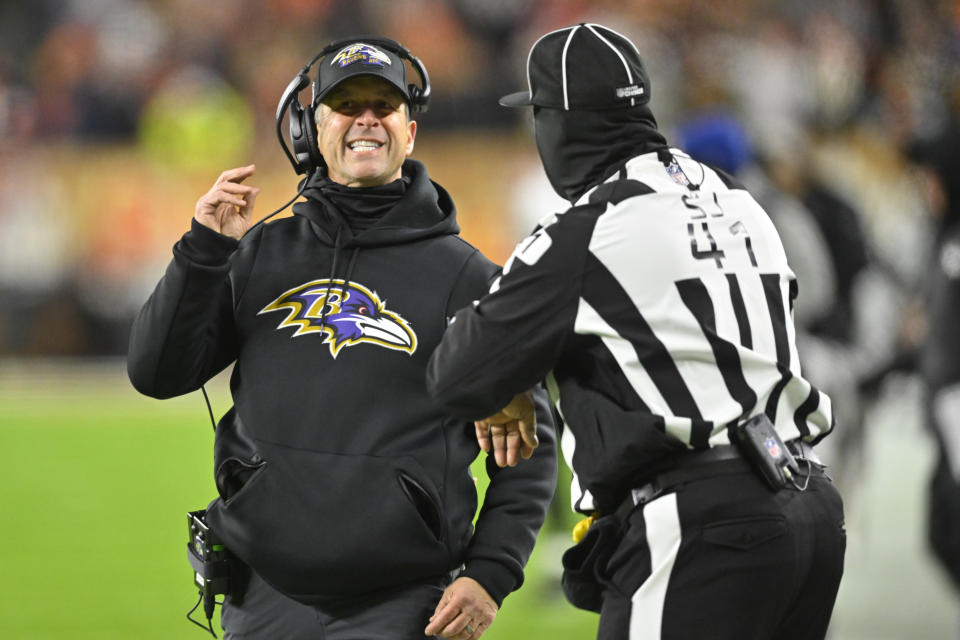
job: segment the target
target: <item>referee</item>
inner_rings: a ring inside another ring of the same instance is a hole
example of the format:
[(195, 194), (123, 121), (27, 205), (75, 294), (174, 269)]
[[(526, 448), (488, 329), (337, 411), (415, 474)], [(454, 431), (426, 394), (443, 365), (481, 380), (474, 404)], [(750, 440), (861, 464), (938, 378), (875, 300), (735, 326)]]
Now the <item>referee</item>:
[(480, 445), (496, 451), (498, 464), (516, 464), (517, 453), (528, 455), (533, 442), (517, 445), (530, 409), (522, 392), (544, 379), (564, 424), (563, 450), (574, 472), (573, 508), (592, 517), (584, 539), (564, 555), (564, 590), (574, 605), (600, 612), (598, 638), (823, 639), (843, 572), (845, 537), (841, 499), (811, 448), (834, 428), (830, 399), (804, 379), (798, 362), (792, 313), (798, 287), (772, 222), (750, 194), (732, 178), (667, 145), (650, 110), (650, 82), (636, 47), (622, 35), (596, 24), (579, 24), (546, 34), (533, 45), (527, 63), (529, 90), (502, 98), (503, 106), (532, 106), (537, 149), (554, 190), (574, 205), (568, 211), (544, 217), (535, 232), (520, 243), (486, 297), (457, 313), (428, 367), (429, 391), (452, 412), (476, 421)]

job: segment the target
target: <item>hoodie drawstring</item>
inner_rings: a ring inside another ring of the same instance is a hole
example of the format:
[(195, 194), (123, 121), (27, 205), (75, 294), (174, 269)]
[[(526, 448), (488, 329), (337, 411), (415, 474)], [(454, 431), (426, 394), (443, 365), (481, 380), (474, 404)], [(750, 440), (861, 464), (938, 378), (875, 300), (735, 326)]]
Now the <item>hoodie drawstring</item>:
[(341, 301), (345, 299), (346, 293), (346, 289), (349, 285), (360, 249), (358, 245), (353, 251), (347, 268), (346, 275), (341, 284)]
[[(321, 335), (325, 328), (326, 322), (327, 308), (329, 304), (329, 296), (332, 283), (336, 273), (339, 255), (341, 247), (340, 242), (342, 228), (342, 224), (337, 227), (337, 229), (334, 240), (334, 253), (332, 261), (331, 271), (329, 275), (324, 293), (323, 304), (321, 311), (320, 326)], [(344, 295), (341, 289), (341, 298)]]

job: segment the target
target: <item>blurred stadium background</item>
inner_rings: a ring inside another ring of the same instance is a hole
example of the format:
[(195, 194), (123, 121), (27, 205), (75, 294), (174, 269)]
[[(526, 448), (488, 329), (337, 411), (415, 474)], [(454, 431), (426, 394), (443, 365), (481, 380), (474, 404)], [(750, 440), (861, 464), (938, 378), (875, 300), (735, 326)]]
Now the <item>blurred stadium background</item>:
[[(4, 459), (0, 500), (0, 638), (200, 638), (182, 616), (194, 602), (184, 555), (184, 512), (203, 505), (214, 493), (211, 477), (212, 435), (198, 394), (162, 403), (137, 396), (126, 381), (123, 360), (131, 319), (161, 276), (173, 243), (187, 229), (195, 201), (224, 168), (256, 162), (260, 217), (292, 197), (297, 182), (274, 138), (275, 101), (299, 68), (330, 40), (359, 33), (379, 33), (401, 41), (426, 63), (434, 98), (420, 122), (416, 156), (455, 197), (464, 236), (500, 262), (540, 215), (563, 206), (541, 175), (526, 116), (496, 106), (497, 97), (525, 85), (524, 64), (529, 45), (543, 32), (580, 21), (604, 23), (636, 41), (652, 75), (652, 106), (667, 137), (737, 171), (754, 187), (780, 228), (801, 284), (797, 313), (804, 367), (835, 399), (841, 421), (822, 449), (847, 500), (849, 540), (846, 572), (830, 633), (833, 640), (959, 638), (956, 594), (924, 543), (926, 485), (934, 449), (923, 422), (923, 395), (912, 355), (924, 339), (924, 280), (931, 244), (957, 179), (925, 161), (960, 115), (960, 3), (953, 0), (357, 0), (4, 0), (0, 2), (0, 446)], [(507, 604), (488, 638), (592, 638), (596, 618), (565, 605), (557, 587), (557, 566), (572, 521), (561, 491), (531, 563), (529, 581)], [(226, 385), (220, 378), (209, 386), (218, 415), (230, 405)]]

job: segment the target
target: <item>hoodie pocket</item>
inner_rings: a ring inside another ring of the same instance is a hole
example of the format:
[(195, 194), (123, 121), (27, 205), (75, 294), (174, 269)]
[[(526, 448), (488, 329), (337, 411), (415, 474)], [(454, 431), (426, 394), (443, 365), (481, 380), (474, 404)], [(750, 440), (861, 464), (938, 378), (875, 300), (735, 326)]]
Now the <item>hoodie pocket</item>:
[(442, 523), (441, 512), (434, 500), (424, 487), (417, 480), (402, 470), (397, 473), (397, 479), (405, 495), (415, 508), (427, 527), (438, 541), (442, 540)]
[(366, 593), (441, 574), (451, 569), (451, 557), (443, 540), (444, 518), (438, 493), (414, 458), (343, 455), (296, 450), (271, 445), (262, 447), (262, 456), (269, 462), (253, 472), (242, 489), (227, 501), (216, 501), (208, 511), (208, 521), (230, 549), (277, 589), (302, 602), (317, 605), (346, 596)]
[(263, 459), (245, 460), (240, 458), (232, 457), (222, 462), (218, 467), (215, 473), (215, 481), (219, 494), (224, 501), (229, 502), (249, 484), (263, 468), (266, 463)]

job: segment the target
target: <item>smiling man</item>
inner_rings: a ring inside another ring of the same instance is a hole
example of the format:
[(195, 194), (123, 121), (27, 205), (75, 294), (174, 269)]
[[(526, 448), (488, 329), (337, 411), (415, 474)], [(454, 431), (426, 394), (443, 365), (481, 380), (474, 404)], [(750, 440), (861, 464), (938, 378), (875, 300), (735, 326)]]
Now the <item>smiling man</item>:
[(394, 86), (375, 76), (358, 76), (342, 83), (322, 99), (317, 115), (320, 151), (327, 161), (329, 180), (350, 187), (370, 187), (400, 179), (402, 161), (413, 152), (417, 123), (408, 117), (404, 95)]
[(221, 619), (227, 638), (407, 639), (427, 635), (464, 640), (479, 639), (490, 625), (504, 597), (521, 584), (526, 563), (553, 492), (556, 470), (553, 428), (545, 399), (540, 396), (539, 447), (528, 464), (503, 469), (489, 462), (490, 484), (474, 528), (477, 494), (469, 467), (479, 451), (472, 422), (448, 415), (426, 394), (425, 366), (453, 313), (483, 294), (499, 269), (458, 236), (455, 208), (447, 191), (429, 179), (424, 165), (411, 159), (418, 124), (411, 119), (411, 93), (401, 56), (378, 40), (348, 41), (320, 61), (315, 93), (315, 143), (323, 162), (308, 178), (293, 216), (249, 230), (257, 188), (243, 183), (255, 173), (253, 165), (227, 170), (197, 203), (191, 228), (174, 247), (174, 260), (133, 326), (128, 362), (130, 379), (139, 391), (159, 399), (191, 392), (233, 362), (231, 389), (235, 405), (216, 426), (215, 477), (220, 496), (207, 508), (206, 521), (230, 551), (252, 570), (249, 585), (226, 596)]

